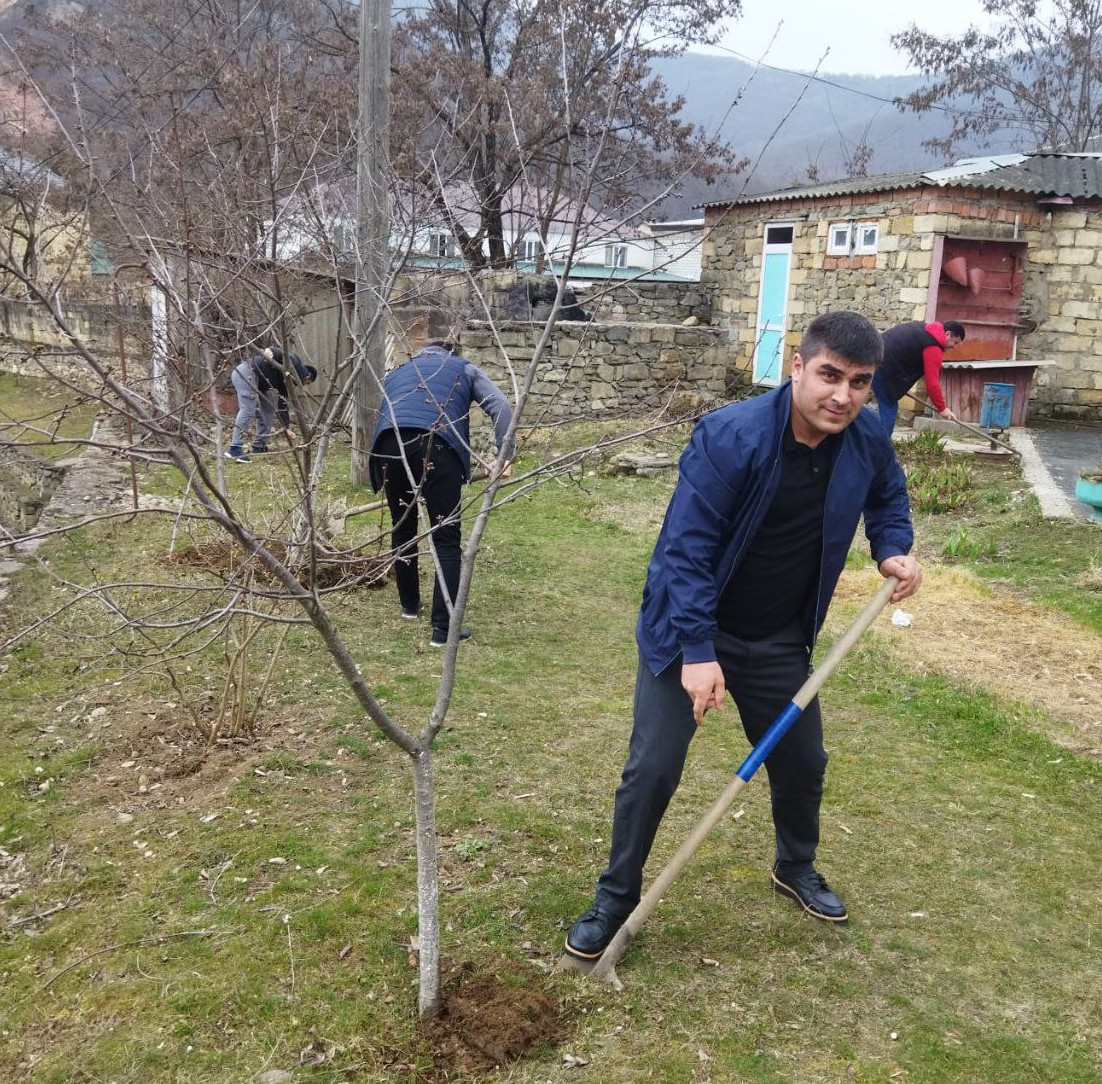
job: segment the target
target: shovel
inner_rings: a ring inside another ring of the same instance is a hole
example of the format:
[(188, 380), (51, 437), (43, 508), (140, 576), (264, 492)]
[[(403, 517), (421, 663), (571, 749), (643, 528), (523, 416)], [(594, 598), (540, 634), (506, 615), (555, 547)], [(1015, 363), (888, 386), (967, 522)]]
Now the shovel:
[(854, 622), (834, 645), (821, 664), (800, 688), (740, 766), (735, 776), (662, 871), (611, 941), (589, 974), (622, 990), (622, 986), (614, 967), (626, 951), (635, 935), (656, 907), (685, 866), (758, 769), (852, 647), (889, 600), (898, 582), (895, 577), (888, 577)]

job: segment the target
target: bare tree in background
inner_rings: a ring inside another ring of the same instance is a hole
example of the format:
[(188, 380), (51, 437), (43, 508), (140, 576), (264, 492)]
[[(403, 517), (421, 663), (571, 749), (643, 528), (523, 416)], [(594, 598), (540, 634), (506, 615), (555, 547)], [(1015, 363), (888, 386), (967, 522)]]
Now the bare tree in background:
[(952, 115), (952, 126), (946, 137), (928, 140), (926, 146), (949, 155), (961, 142), (985, 142), (998, 135), (1011, 144), (1008, 149), (1075, 152), (1092, 149), (1092, 141), (1102, 134), (1102, 4), (1095, 0), (1052, 0), (1044, 5), (1034, 0), (982, 0), (983, 9), (991, 19), (990, 28), (971, 26), (952, 36), (933, 35), (916, 24), (890, 39), (931, 82), (897, 101), (902, 108), (921, 113), (940, 108)]
[(651, 190), (689, 172), (709, 180), (733, 160), (728, 147), (678, 117), (682, 99), (671, 99), (662, 80), (650, 72), (654, 56), (679, 54), (691, 45), (715, 42), (740, 8), (740, 0), (692, 0), (672, 5), (652, 0), (571, 0), (561, 3), (494, 0), (482, 4), (431, 2), (410, 12), (394, 27), (393, 144), (397, 173), (423, 186), (471, 269), (508, 266), (515, 256), (506, 241), (509, 212), (520, 209), (528, 227), (546, 239), (549, 224), (557, 215), (568, 220), (598, 146), (605, 166), (590, 187), (595, 207), (620, 218), (646, 186)]
[[(65, 182), (66, 162), (51, 161), (57, 133), (56, 123), (23, 79), (0, 86), (0, 230), (4, 235), (4, 246), (12, 253), (21, 252), (23, 272), (43, 280), (63, 281), (72, 263), (85, 259), (86, 205), (77, 186)], [(9, 279), (0, 282), (0, 293), (20, 297), (25, 296), (21, 282)]]

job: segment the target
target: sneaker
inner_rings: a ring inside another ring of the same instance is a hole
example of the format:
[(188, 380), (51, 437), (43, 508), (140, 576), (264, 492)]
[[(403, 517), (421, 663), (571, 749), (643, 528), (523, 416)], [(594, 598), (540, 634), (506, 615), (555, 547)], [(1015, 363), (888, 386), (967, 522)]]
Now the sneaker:
[(774, 890), (784, 894), (796, 901), (807, 913), (820, 920), (837, 923), (846, 923), (848, 916), (844, 903), (831, 889), (821, 874), (813, 869), (806, 873), (797, 875), (776, 866), (771, 872)]
[(408, 620), (417, 620), (420, 618), (422, 611), (420, 607), (415, 610), (407, 610), (403, 608), (401, 611), (401, 618)]
[(241, 463), (246, 463), (250, 462), (249, 456), (242, 451), (235, 451), (231, 449), (224, 452), (223, 454), (224, 458)]
[(256, 445), (254, 444), (251, 449), (251, 455), (257, 455), (268, 454), (270, 450), (266, 445)]
[[(448, 630), (441, 630), (433, 629), (432, 636), (430, 642), (430, 647), (439, 648), (446, 646), (448, 635)], [(468, 629), (461, 629), (459, 635), (459, 640), (464, 641), (470, 639), (473, 633)]]
[(580, 960), (595, 960), (601, 955), (625, 921), (625, 917), (616, 915), (595, 904), (577, 919), (571, 927), (566, 937), (565, 948), (566, 953)]

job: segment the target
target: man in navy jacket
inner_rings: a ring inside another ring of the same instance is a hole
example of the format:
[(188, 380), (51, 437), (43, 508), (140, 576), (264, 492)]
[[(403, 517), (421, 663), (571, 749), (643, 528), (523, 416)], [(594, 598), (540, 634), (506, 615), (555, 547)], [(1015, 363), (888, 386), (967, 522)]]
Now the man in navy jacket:
[[(432, 529), (431, 540), (439, 569), (433, 594), (430, 646), (443, 648), (449, 636), (451, 608), (458, 590), (461, 572), (461, 537), (460, 510), (462, 487), (472, 477), (469, 420), (474, 402), (493, 420), (498, 452), (506, 461), (501, 476), (509, 476), (508, 462), (515, 453), (514, 443), (508, 436), (513, 414), (506, 397), (484, 372), (459, 355), (445, 336), (430, 341), (430, 331), (447, 332), (437, 313), (415, 320), (406, 331), (413, 357), (387, 374), (369, 464), (372, 487), (384, 489), (392, 517), (392, 543), (402, 616), (412, 620), (420, 615), (420, 594), (417, 554), (418, 523), (417, 498), (423, 499)], [(470, 638), (468, 630), (459, 630), (459, 639)]]
[[(691, 739), (709, 709), (720, 709), (729, 690), (735, 701), (748, 739), (755, 744), (809, 675), (811, 652), (861, 517), (881, 575), (900, 578), (891, 600), (900, 602), (921, 586), (921, 568), (909, 554), (913, 539), (905, 479), (875, 413), (863, 410), (882, 351), (880, 336), (868, 320), (853, 312), (830, 312), (812, 321), (793, 360), (791, 380), (769, 393), (722, 408), (701, 419), (679, 464), (679, 476), (649, 568), (637, 628), (639, 655), (633, 730), (615, 807), (609, 864), (598, 880), (595, 902), (569, 929), (565, 951), (582, 960), (596, 960), (640, 898), (643, 868), (661, 819), (679, 781)], [(847, 920), (846, 907), (814, 867), (826, 756), (818, 698), (810, 703), (766, 761), (776, 838), (772, 884), (814, 916), (833, 923)]]

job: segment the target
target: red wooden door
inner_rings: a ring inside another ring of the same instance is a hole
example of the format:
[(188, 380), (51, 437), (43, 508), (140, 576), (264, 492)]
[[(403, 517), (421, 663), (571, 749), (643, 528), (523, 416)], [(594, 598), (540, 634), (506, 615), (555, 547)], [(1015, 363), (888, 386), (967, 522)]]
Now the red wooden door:
[(1023, 281), (1024, 241), (1001, 241), (953, 237), (943, 237), (941, 247), (940, 259), (932, 269), (931, 284), (933, 320), (957, 320), (966, 327), (966, 341), (946, 356), (949, 361), (1014, 359)]

